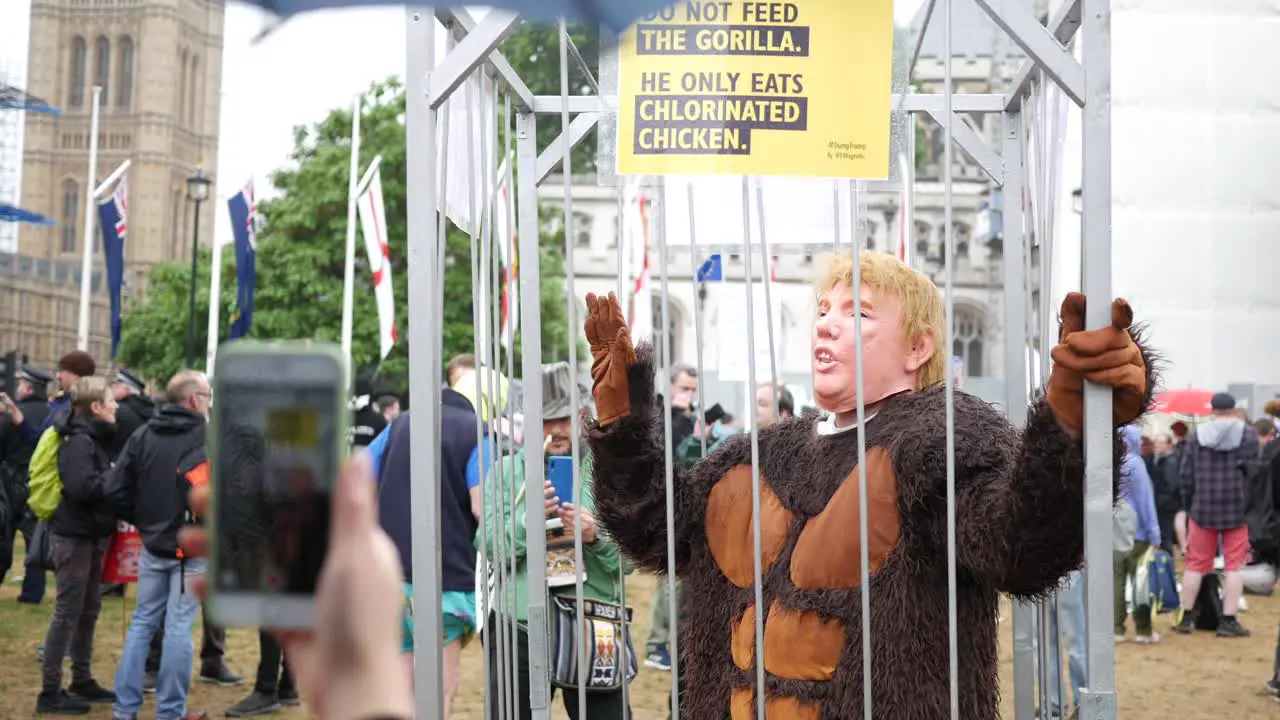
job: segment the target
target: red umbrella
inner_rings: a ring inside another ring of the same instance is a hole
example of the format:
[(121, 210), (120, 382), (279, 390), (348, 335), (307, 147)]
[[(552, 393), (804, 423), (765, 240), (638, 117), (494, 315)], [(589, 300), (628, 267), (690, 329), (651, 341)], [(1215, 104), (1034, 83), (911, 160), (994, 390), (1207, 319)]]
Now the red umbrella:
[(1209, 390), (1188, 388), (1184, 389), (1168, 391), (1155, 396), (1151, 412), (1177, 414), (1195, 416), (1205, 416), (1211, 414), (1211, 402), (1214, 392)]

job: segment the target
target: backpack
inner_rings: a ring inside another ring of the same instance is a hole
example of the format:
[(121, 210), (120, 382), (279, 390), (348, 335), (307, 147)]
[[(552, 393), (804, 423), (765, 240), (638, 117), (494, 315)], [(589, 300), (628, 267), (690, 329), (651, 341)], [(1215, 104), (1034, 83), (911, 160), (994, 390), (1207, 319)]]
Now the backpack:
[(1201, 586), (1193, 607), (1196, 614), (1195, 627), (1199, 630), (1217, 631), (1222, 617), (1223, 605), (1219, 577), (1215, 572), (1204, 575)]
[(49, 520), (61, 503), (63, 486), (58, 467), (58, 456), (63, 437), (53, 428), (47, 428), (41, 436), (29, 463), (29, 486), (28, 505), (40, 520)]
[(1132, 553), (1135, 544), (1138, 525), (1138, 517), (1136, 512), (1127, 500), (1123, 500), (1113, 508), (1113, 553), (1117, 562)]

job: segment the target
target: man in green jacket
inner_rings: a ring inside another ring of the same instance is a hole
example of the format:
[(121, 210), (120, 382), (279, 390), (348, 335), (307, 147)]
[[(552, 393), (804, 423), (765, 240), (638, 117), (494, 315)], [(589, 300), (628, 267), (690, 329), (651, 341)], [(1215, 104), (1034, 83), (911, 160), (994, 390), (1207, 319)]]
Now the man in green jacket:
[[(488, 640), (490, 697), (498, 697), (500, 679), (506, 675), (499, 660), (498, 627), (516, 620), (515, 665), (518, 681), (517, 701), (521, 720), (532, 717), (529, 705), (529, 670), (528, 601), (530, 592), (548, 592), (576, 603), (576, 584), (547, 588), (529, 588), (526, 526), (525, 457), (523, 450), (498, 460), (498, 466), (488, 471), (483, 489), (484, 509), (481, 524), (488, 563), (493, 574), (501, 565), (507, 572), (501, 598), (493, 599), (484, 625)], [(551, 482), (545, 482), (542, 500), (548, 521), (558, 517), (570, 538), (575, 530), (582, 535), (583, 598), (618, 605), (622, 600), (621, 557), (617, 548), (595, 524), (590, 458), (582, 457), (576, 474), (582, 497), (578, 503), (561, 503)], [(543, 366), (543, 415), (544, 457), (567, 456), (572, 452), (571, 394), (576, 386), (567, 362)], [(587, 717), (591, 720), (621, 720), (626, 712), (622, 692), (593, 690), (587, 694)], [(578, 691), (565, 689), (562, 702), (570, 718), (578, 720)], [(549, 657), (548, 661), (554, 673), (555, 661)], [(546, 532), (546, 527), (538, 527), (536, 532)], [(545, 563), (545, 557), (533, 561)], [(480, 548), (479, 534), (475, 544)]]

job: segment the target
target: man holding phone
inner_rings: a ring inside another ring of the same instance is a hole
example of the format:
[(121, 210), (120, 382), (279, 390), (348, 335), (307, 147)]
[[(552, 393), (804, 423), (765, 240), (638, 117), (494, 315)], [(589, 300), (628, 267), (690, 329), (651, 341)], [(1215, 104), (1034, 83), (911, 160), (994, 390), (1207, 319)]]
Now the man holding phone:
[[(682, 363), (673, 363), (670, 370), (669, 387), (671, 410), (671, 448), (678, 453), (681, 446), (695, 432), (696, 426), (693, 408), (698, 389), (698, 374), (696, 369)], [(671, 671), (671, 657), (669, 645), (670, 630), (669, 603), (665, 601), (671, 591), (670, 580), (665, 576), (661, 576), (654, 596), (665, 600), (654, 603), (651, 616), (650, 633), (646, 646), (645, 667), (663, 671)], [(675, 583), (676, 596), (680, 597), (680, 583), (678, 578)], [(662, 404), (661, 395), (657, 403)]]
[[(587, 457), (577, 467), (582, 498), (572, 497), (572, 466), (567, 462), (572, 451), (571, 394), (577, 388), (567, 362), (543, 366), (543, 414), (544, 452), (550, 468), (569, 464), (569, 476), (544, 483), (542, 503), (548, 520), (558, 518), (567, 536), (581, 535), (583, 551), (580, 572), (585, 571), (583, 591), (585, 600), (617, 605), (621, 601), (620, 555), (616, 546), (597, 529), (594, 514), (594, 499)], [(491, 609), (485, 628), (497, 628), (513, 618), (498, 613), (505, 609), (517, 622), (516, 665), (520, 688), (529, 688), (528, 593), (543, 591), (528, 587), (528, 562), (546, 562), (546, 558), (528, 558), (526, 554), (525, 455), (519, 450), (490, 475), (485, 490), (482, 522), (490, 567), (509, 561), (512, 553), (516, 561), (502, 601), (485, 603)], [(593, 720), (622, 719), (625, 708), (621, 690), (596, 690), (587, 694), (587, 718)], [(501, 673), (496, 643), (490, 643), (489, 659), (490, 692), (496, 694)], [(577, 691), (565, 688), (563, 702), (570, 719), (579, 720)], [(562, 597), (576, 604), (576, 582), (548, 589), (553, 598)], [(520, 692), (519, 719), (531, 718), (527, 691)], [(563, 668), (555, 656), (556, 648), (552, 648), (551, 664), (553, 675)], [(552, 643), (577, 653), (577, 642)], [(546, 532), (541, 526), (533, 532)], [(500, 541), (498, 532), (506, 532)]]

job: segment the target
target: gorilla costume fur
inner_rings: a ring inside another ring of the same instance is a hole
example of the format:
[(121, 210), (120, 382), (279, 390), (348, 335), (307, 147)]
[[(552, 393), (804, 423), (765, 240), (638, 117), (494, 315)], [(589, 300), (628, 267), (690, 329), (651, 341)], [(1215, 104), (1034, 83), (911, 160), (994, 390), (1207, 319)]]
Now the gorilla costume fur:
[[(997, 618), (1000, 592), (1024, 599), (1043, 597), (1083, 561), (1084, 448), (1079, 438), (1084, 377), (1113, 387), (1117, 426), (1134, 421), (1148, 405), (1153, 384), (1153, 358), (1136, 340), (1127, 303), (1115, 301), (1112, 328), (1083, 332), (1084, 297), (1074, 294), (1063, 305), (1061, 338), (1048, 391), (1031, 405), (1024, 429), (1015, 429), (998, 411), (974, 396), (954, 391), (955, 420), (960, 718), (986, 720), (998, 717)], [(818, 433), (811, 419), (791, 418), (759, 432), (766, 717), (770, 720), (847, 720), (862, 716), (863, 681), (857, 431)], [(950, 719), (947, 580), (945, 390), (940, 384), (890, 395), (867, 415), (866, 437), (873, 711), (876, 718), (891, 720)], [(756, 668), (751, 437), (743, 434), (674, 479), (676, 570), (686, 585), (680, 623), (681, 715), (690, 720), (755, 719)], [(663, 408), (655, 401), (653, 349), (646, 345), (633, 352), (616, 299), (588, 297), (588, 339), (592, 345), (598, 421), (586, 423), (601, 523), (629, 557), (647, 572), (668, 571)], [(1117, 478), (1124, 447), (1117, 433), (1114, 456)]]

